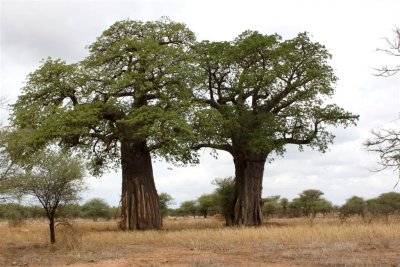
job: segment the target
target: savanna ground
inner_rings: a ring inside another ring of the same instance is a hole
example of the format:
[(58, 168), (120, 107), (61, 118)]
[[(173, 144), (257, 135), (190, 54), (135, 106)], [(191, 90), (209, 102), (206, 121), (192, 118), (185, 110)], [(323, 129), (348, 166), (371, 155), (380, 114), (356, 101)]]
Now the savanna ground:
[(49, 245), (48, 228), (46, 221), (29, 221), (19, 227), (11, 227), (5, 222), (0, 222), (0, 266), (7, 266), (159, 266), (331, 266), (400, 266), (400, 218), (392, 219), (390, 224), (377, 221), (370, 224), (363, 224), (361, 220), (355, 219), (341, 225), (338, 219), (328, 218), (317, 218), (313, 227), (304, 219), (273, 219), (260, 228), (225, 228), (222, 222), (212, 218), (180, 218), (164, 220), (164, 231), (125, 232), (117, 231), (117, 221), (107, 221), (93, 222), (89, 220), (77, 220), (72, 222), (72, 226), (58, 225), (57, 230), (57, 245)]

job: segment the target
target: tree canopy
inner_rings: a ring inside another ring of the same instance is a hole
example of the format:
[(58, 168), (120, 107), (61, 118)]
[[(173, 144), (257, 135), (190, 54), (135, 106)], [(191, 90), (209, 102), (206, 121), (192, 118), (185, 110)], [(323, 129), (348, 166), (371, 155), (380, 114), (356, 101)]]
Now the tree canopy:
[(173, 203), (174, 199), (170, 194), (164, 192), (159, 194), (160, 206), (162, 214), (163, 218), (164, 217), (168, 215), (168, 207)]
[(301, 149), (306, 145), (323, 152), (333, 140), (334, 136), (330, 131), (333, 127), (354, 125), (359, 117), (334, 104), (325, 102), (334, 94), (334, 85), (337, 79), (329, 63), (331, 56), (324, 46), (311, 40), (307, 33), (301, 33), (292, 39), (284, 40), (278, 35), (265, 35), (255, 31), (246, 31), (231, 42), (214, 42), (204, 41), (198, 44), (195, 49), (198, 61), (201, 82), (194, 93), (200, 108), (195, 112), (194, 125), (197, 142), (194, 148), (208, 147), (229, 152), (233, 157), (235, 168), (234, 225), (261, 225), (262, 215), (260, 204), (262, 179), (266, 159), (271, 160), (272, 152), (283, 156), (286, 144), (296, 144)]
[(283, 41), (279, 35), (264, 35), (258, 32), (246, 31), (232, 42), (202, 42), (197, 47), (197, 54), (203, 74), (203, 82), (196, 92), (196, 96), (200, 102), (207, 104), (209, 108), (203, 109), (197, 113), (198, 136), (202, 141), (197, 147), (208, 147), (225, 150), (234, 154), (240, 145), (252, 153), (267, 155), (274, 151), (279, 154), (283, 153), (285, 144), (309, 145), (324, 152), (334, 136), (328, 131), (327, 126), (347, 126), (355, 123), (358, 117), (342, 109), (334, 104), (325, 104), (324, 100), (328, 99), (334, 94), (334, 84), (337, 79), (328, 63), (331, 56), (323, 45), (311, 41), (307, 33), (302, 33), (292, 39)]
[(84, 188), (83, 178), (85, 177), (84, 168), (79, 159), (74, 158), (70, 155), (49, 150), (43, 152), (37, 153), (27, 161), (21, 173), (13, 179), (14, 190), (23, 195), (29, 195), (35, 197), (44, 209), (49, 220), (50, 224), (50, 237), (51, 243), (55, 243), (55, 222), (56, 212), (59, 206), (79, 200), (79, 194)]
[(120, 157), (119, 142), (127, 137), (147, 141), (148, 150), (172, 160), (190, 160), (191, 151), (182, 152), (182, 136), (190, 133), (183, 113), (189, 104), (191, 68), (188, 62), (190, 55), (187, 51), (194, 41), (194, 34), (182, 24), (163, 19), (155, 22), (141, 22), (128, 20), (115, 23), (89, 46), (89, 57), (77, 63), (69, 64), (60, 59), (45, 59), (39, 68), (28, 76), (28, 80), (13, 108), (12, 120), (15, 126), (34, 129), (33, 142), (41, 144), (53, 140), (58, 140), (62, 146), (77, 146), (86, 152), (92, 161), (92, 172), (99, 175), (104, 168), (118, 164)]

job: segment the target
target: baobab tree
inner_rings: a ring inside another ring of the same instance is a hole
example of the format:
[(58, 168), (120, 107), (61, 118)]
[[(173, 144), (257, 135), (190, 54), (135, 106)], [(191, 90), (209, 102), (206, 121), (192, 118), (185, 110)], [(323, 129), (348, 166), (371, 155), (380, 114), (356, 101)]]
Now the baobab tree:
[(48, 59), (35, 71), (28, 76), (27, 82), (12, 110), (12, 122), (15, 127), (33, 129), (32, 146), (43, 146), (49, 142), (58, 142), (62, 147), (75, 148), (88, 158), (92, 174), (99, 175), (110, 168), (122, 167), (122, 202), (121, 228), (125, 230), (159, 229), (162, 225), (161, 210), (153, 176), (152, 156), (159, 156), (171, 161), (190, 162), (194, 153), (190, 149), (189, 138), (191, 134), (185, 115), (190, 103), (192, 74), (189, 49), (195, 39), (194, 34), (183, 24), (162, 19), (154, 22), (144, 22), (128, 20), (117, 22), (104, 32), (89, 48), (89, 56), (78, 63), (68, 64), (61, 60)]
[(292, 39), (284, 40), (278, 35), (264, 35), (258, 32), (246, 31), (231, 42), (201, 42), (196, 48), (202, 80), (195, 93), (199, 107), (194, 122), (198, 142), (193, 147), (197, 149), (205, 147), (226, 151), (232, 155), (235, 167), (235, 185), (232, 218), (233, 225), (258, 225), (262, 224), (261, 195), (264, 166), (273, 153), (284, 154), (286, 144), (298, 145), (301, 150), (304, 145), (324, 152), (335, 137), (328, 131), (333, 127), (342, 126), (346, 127), (355, 123), (358, 117), (334, 104), (325, 104), (325, 100), (329, 99), (334, 93), (334, 85), (337, 79), (328, 63), (331, 56), (324, 46), (310, 40), (308, 34), (301, 33)]

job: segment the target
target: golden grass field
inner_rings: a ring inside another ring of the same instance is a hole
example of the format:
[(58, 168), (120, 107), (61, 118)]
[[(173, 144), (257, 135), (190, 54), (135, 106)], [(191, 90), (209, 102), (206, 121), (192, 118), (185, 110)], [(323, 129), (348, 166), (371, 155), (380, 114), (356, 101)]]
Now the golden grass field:
[(159, 231), (125, 232), (117, 231), (117, 221), (105, 221), (93, 222), (89, 220), (77, 220), (72, 222), (72, 227), (58, 225), (56, 234), (57, 245), (49, 245), (47, 221), (30, 221), (20, 227), (9, 227), (7, 222), (0, 222), (0, 266), (177, 266), (349, 266), (400, 266), (400, 219), (392, 220), (390, 224), (375, 221), (371, 224), (363, 224), (361, 220), (355, 218), (342, 226), (337, 218), (317, 218), (313, 227), (304, 219), (274, 219), (259, 228), (225, 228), (223, 222), (210, 218), (179, 218), (164, 220), (164, 229)]

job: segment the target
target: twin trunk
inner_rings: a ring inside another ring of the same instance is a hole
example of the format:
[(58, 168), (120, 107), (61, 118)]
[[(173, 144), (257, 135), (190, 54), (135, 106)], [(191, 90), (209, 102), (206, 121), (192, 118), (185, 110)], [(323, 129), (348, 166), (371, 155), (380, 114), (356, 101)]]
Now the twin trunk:
[[(146, 142), (126, 142), (121, 142), (122, 180), (122, 199), (121, 222), (120, 227), (124, 230), (133, 230), (160, 229), (162, 226), (162, 218), (158, 195), (155, 186), (154, 182), (151, 158), (146, 146)], [(228, 223), (237, 226), (256, 226), (261, 225), (263, 221), (263, 217), (261, 209), (261, 203), (262, 181), (266, 156), (250, 156), (243, 154), (234, 155), (235, 173), (234, 208), (230, 218), (226, 218)]]
[(121, 219), (120, 226), (122, 230), (135, 230), (158, 229), (162, 228), (162, 218), (158, 195), (155, 187), (150, 153), (147, 149), (146, 142), (126, 142), (121, 142), (122, 185), (121, 208)]
[(241, 154), (234, 156), (235, 172), (234, 208), (231, 220), (233, 225), (238, 226), (258, 226), (262, 224), (263, 218), (261, 207), (262, 201), (261, 195), (262, 191), (262, 181), (266, 156), (250, 156)]

